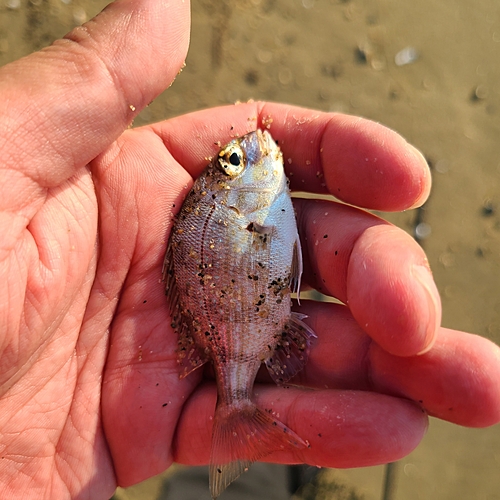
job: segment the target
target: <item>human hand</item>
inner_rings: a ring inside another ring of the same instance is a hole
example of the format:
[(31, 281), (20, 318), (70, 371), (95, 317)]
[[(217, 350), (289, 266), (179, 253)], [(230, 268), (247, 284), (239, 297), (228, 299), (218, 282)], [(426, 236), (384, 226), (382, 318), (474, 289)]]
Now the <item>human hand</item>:
[[(110, 497), (117, 484), (127, 486), (163, 470), (174, 460), (194, 464), (208, 462), (215, 389), (201, 371), (179, 381), (175, 352), (176, 343), (162, 286), (158, 282), (172, 215), (178, 210), (194, 176), (198, 175), (217, 145), (271, 121), (271, 133), (281, 144), (293, 189), (332, 194), (353, 205), (383, 210), (401, 210), (425, 201), (431, 180), (423, 158), (394, 133), (366, 120), (305, 110), (283, 105), (256, 103), (213, 109), (124, 132), (133, 117), (170, 83), (182, 64), (187, 49), (189, 16), (186, 4), (131, 0), (114, 3), (100, 16), (50, 48), (0, 69), (0, 87), (6, 103), (0, 117), (2, 170), (2, 283), (2, 352), (0, 363), (1, 484), (13, 498), (29, 490), (32, 497)], [(500, 419), (499, 350), (486, 339), (438, 328), (441, 309), (420, 248), (402, 231), (358, 209), (325, 201), (298, 200), (296, 205), (305, 254), (305, 282), (348, 303), (349, 307), (304, 301), (300, 309), (319, 336), (299, 382), (321, 390), (281, 389), (265, 383), (255, 386), (258, 403), (281, 414), (280, 419), (312, 444), (309, 450), (271, 455), (272, 460), (336, 466), (370, 465), (397, 459), (415, 447), (425, 430), (427, 419), (422, 406), (431, 414), (465, 425), (484, 426)], [(425, 355), (413, 356), (433, 345)]]
[[(410, 453), (424, 435), (430, 415), (465, 426), (480, 427), (491, 425), (500, 421), (500, 348), (482, 337), (440, 327), (441, 305), (424, 252), (418, 244), (405, 232), (359, 208), (325, 200), (296, 199), (295, 204), (305, 263), (303, 281), (315, 289), (341, 300), (347, 305), (303, 301), (297, 310), (308, 315), (307, 322), (318, 335), (305, 368), (294, 380), (294, 384), (315, 388), (313, 392), (296, 387), (284, 390), (266, 382), (265, 375), (254, 391), (259, 406), (273, 410), (281, 420), (312, 445), (307, 450), (289, 450), (269, 455), (265, 460), (335, 467), (354, 467), (374, 465), (396, 460)], [(212, 109), (153, 125), (152, 129), (165, 140), (174, 156), (195, 178), (206, 164), (199, 158), (216, 153), (215, 136), (224, 144), (234, 135), (241, 135), (272, 120), (271, 131), (283, 151), (292, 190), (334, 195), (350, 205), (384, 211), (404, 210), (420, 205), (427, 198), (430, 187), (430, 173), (423, 157), (395, 133), (373, 122), (350, 116), (323, 113), (272, 103), (251, 103), (230, 108)], [(207, 463), (209, 456), (212, 417), (215, 404), (215, 388), (208, 383), (196, 388), (183, 410), (174, 441), (175, 461), (196, 465)], [(175, 130), (199, 139), (187, 149), (174, 137)], [(205, 133), (207, 123), (215, 135)]]

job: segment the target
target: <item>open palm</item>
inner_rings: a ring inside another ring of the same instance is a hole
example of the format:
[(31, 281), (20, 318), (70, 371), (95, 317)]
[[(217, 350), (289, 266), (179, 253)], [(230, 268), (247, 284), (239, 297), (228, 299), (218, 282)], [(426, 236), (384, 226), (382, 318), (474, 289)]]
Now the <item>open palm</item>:
[[(193, 180), (217, 146), (272, 120), (271, 131), (283, 149), (293, 189), (318, 193), (331, 193), (350, 204), (383, 210), (401, 210), (423, 202), (430, 187), (429, 173), (421, 156), (394, 133), (369, 121), (340, 115), (330, 115), (283, 105), (256, 103), (209, 110), (139, 129), (125, 130), (137, 113), (169, 84), (183, 63), (189, 39), (189, 10), (184, 2), (163, 3), (145, 0), (115, 2), (97, 18), (47, 49), (0, 69), (0, 91), (5, 104), (0, 115), (1, 200), (0, 209), (1, 300), (0, 411), (0, 481), (5, 497), (56, 498), (108, 498), (118, 484), (130, 485), (165, 469), (174, 460), (194, 464), (208, 462), (215, 390), (199, 371), (180, 381), (175, 356), (176, 344), (161, 283), (161, 265), (172, 220)], [(299, 382), (318, 390), (280, 389), (264, 381), (255, 390), (259, 405), (272, 409), (312, 446), (309, 450), (274, 454), (268, 459), (331, 466), (359, 466), (395, 460), (412, 450), (425, 432), (428, 413), (465, 425), (486, 426), (500, 419), (499, 352), (493, 344), (472, 335), (439, 329), (440, 303), (422, 252), (405, 233), (357, 208), (327, 201), (297, 200), (296, 209), (305, 255), (305, 283), (343, 301), (347, 306), (306, 302), (300, 307), (319, 336)]]

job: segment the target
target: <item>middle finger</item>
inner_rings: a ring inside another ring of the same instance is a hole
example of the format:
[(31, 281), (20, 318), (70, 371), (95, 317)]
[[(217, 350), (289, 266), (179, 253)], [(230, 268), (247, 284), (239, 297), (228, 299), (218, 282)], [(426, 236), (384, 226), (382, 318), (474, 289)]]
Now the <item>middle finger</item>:
[(499, 416), (500, 386), (498, 382), (498, 362), (500, 350), (488, 340), (471, 334), (440, 328), (433, 349), (420, 356), (403, 357), (391, 355), (371, 340), (353, 318), (347, 307), (337, 304), (303, 301), (300, 310), (308, 315), (307, 322), (319, 336), (312, 345), (309, 359), (304, 368), (294, 379), (292, 383), (320, 389), (373, 391), (418, 401), (430, 415), (462, 425), (482, 427), (497, 423)]
[(424, 252), (412, 238), (400, 229), (365, 211), (332, 201), (296, 199), (295, 204), (304, 257), (304, 280), (314, 288), (347, 304), (351, 312), (364, 331), (382, 347), (392, 354), (407, 356), (423, 352), (431, 347), (441, 318), (440, 300)]

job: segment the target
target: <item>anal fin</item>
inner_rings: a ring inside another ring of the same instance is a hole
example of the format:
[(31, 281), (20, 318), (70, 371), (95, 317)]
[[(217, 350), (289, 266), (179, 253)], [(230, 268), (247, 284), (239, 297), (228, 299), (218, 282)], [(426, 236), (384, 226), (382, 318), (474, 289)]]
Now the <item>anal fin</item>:
[(181, 323), (175, 327), (178, 335), (177, 354), (177, 359), (179, 366), (179, 378), (183, 378), (203, 365), (208, 361), (207, 357), (202, 355), (196, 345), (190, 333), (189, 328), (184, 321), (181, 320)]
[(289, 320), (283, 330), (282, 335), (272, 355), (265, 362), (267, 368), (272, 378), (276, 384), (281, 385), (286, 383), (302, 370), (307, 361), (312, 340), (317, 337), (313, 330), (305, 323), (302, 320), (307, 317), (301, 313), (292, 312)]

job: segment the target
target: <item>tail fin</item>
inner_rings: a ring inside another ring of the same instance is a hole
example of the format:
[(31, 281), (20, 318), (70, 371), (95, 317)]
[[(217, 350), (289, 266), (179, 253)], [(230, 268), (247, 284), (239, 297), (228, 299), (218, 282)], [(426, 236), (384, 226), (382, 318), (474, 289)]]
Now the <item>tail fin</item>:
[(271, 415), (255, 406), (252, 402), (246, 401), (235, 405), (225, 405), (217, 406), (213, 427), (210, 473), (210, 487), (212, 498), (215, 500), (226, 488), (232, 482), (254, 462), (274, 451), (278, 451), (292, 446), (298, 448), (305, 448), (309, 445), (290, 429)]

